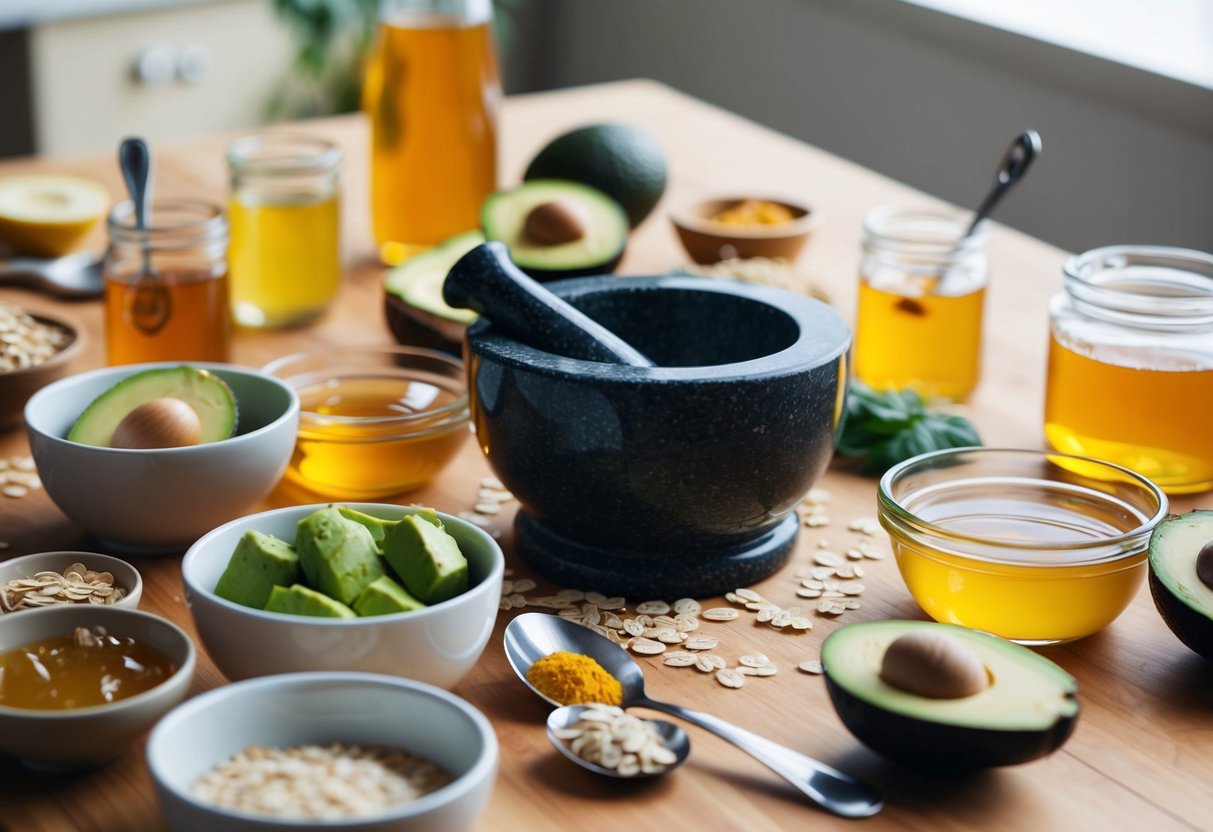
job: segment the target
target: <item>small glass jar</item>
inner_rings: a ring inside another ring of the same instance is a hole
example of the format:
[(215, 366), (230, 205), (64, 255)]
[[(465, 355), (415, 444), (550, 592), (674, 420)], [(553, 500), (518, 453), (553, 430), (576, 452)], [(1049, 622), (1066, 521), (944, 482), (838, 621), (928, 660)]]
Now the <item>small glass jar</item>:
[(113, 208), (108, 219), (109, 246), (105, 260), (105, 333), (109, 365), (176, 360), (227, 362), (230, 358), (231, 330), (228, 290), (228, 224), (220, 207), (205, 202), (181, 199), (160, 201), (152, 204), (147, 229), (136, 228), (133, 202), (122, 202)]
[(338, 193), (340, 150), (330, 141), (303, 135), (270, 133), (243, 137), (229, 144), (227, 155), (230, 173), (231, 271), (231, 299), (233, 316), (239, 324), (251, 327), (277, 327), (299, 324), (315, 318), (325, 311), (338, 291), (341, 277), (340, 246), (340, 219)]
[(962, 400), (976, 387), (980, 373), (984, 299), (987, 277), (988, 228), (982, 222), (971, 236), (961, 239), (968, 226), (968, 216), (951, 211), (884, 206), (868, 212), (864, 221), (854, 355), (855, 378), (878, 390), (913, 388), (925, 399)]
[(1150, 478), (1169, 493), (1188, 493), (1213, 489), (1213, 433), (1208, 426), (1213, 407), (1213, 255), (1179, 248), (1113, 245), (1072, 257), (1064, 266), (1064, 292), (1053, 297), (1049, 305), (1050, 335), (1044, 426), (1047, 442), (1057, 450), (1110, 460)]

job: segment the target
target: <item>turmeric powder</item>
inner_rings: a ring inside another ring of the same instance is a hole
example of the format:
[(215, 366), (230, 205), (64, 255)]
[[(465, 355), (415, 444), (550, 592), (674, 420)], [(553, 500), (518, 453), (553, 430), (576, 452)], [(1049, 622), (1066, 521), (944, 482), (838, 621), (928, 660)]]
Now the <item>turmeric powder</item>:
[(563, 651), (558, 651), (543, 657), (533, 663), (526, 673), (527, 681), (548, 698), (565, 705), (596, 703), (619, 705), (622, 701), (622, 684), (591, 657)]

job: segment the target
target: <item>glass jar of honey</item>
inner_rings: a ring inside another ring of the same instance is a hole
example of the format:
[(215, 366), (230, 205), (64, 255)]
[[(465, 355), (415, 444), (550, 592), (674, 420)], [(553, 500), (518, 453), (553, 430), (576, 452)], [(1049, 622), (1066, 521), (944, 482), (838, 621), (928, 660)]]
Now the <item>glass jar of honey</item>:
[(230, 357), (231, 326), (229, 308), (227, 255), (229, 226), (221, 208), (205, 202), (183, 199), (154, 202), (144, 229), (136, 227), (133, 202), (116, 204), (108, 219), (109, 246), (105, 260), (105, 333), (108, 363), (114, 365), (158, 361), (228, 361)]
[(324, 139), (287, 133), (270, 133), (241, 137), (230, 144), (227, 151), (231, 185), (229, 216), (231, 227), (231, 306), (236, 323), (251, 327), (278, 327), (303, 323), (323, 314), (337, 293), (341, 277), (338, 192), (340, 149)]
[(1097, 249), (1072, 257), (1064, 266), (1064, 291), (1050, 300), (1050, 336), (1044, 426), (1047, 441), (1056, 450), (1109, 460), (1145, 475), (1169, 493), (1188, 493), (1213, 489), (1213, 433), (1208, 428), (1209, 413), (1213, 412), (1213, 255), (1185, 249), (1141, 246), (1115, 246)]
[(961, 400), (975, 388), (980, 374), (984, 297), (987, 280), (988, 230), (984, 223), (962, 241), (968, 222), (967, 216), (952, 211), (887, 206), (871, 210), (865, 217), (853, 360), (856, 379), (878, 390), (912, 388), (925, 399)]

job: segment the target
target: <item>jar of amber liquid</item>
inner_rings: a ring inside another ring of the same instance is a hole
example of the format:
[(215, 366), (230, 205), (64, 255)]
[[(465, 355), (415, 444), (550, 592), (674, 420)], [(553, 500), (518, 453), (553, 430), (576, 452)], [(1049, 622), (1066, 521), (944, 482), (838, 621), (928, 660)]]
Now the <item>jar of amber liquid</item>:
[(109, 245), (105, 261), (105, 335), (109, 365), (176, 360), (227, 362), (230, 358), (231, 324), (229, 308), (227, 255), (229, 225), (220, 207), (199, 201), (179, 200), (153, 203), (146, 230), (136, 227), (132, 202), (119, 203), (112, 211), (108, 219)]
[(988, 230), (983, 223), (973, 234), (961, 241), (969, 221), (964, 215), (942, 210), (880, 207), (865, 216), (853, 362), (856, 379), (878, 390), (913, 388), (926, 400), (961, 400), (979, 383), (984, 299), (987, 277)]
[(1213, 407), (1213, 255), (1184, 249), (1137, 246), (1099, 248), (1071, 258), (1064, 266), (1064, 291), (1050, 301), (1050, 336), (1044, 431), (1053, 449), (1106, 459), (1145, 475), (1169, 493), (1188, 493), (1213, 489), (1213, 433), (1208, 426)]

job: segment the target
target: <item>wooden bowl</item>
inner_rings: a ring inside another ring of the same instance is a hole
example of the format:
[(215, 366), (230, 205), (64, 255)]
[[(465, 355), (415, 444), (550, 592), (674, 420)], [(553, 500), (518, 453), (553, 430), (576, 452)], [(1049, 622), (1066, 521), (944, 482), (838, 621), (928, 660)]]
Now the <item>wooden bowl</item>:
[[(807, 205), (767, 196), (750, 195), (708, 198), (700, 200), (670, 212), (670, 218), (686, 251), (695, 263), (710, 264), (733, 258), (762, 257), (792, 261), (800, 254), (818, 223), (818, 215)], [(763, 225), (730, 225), (712, 219), (723, 211), (739, 204), (747, 199), (755, 199), (783, 206), (792, 213), (793, 219), (786, 223)]]
[(28, 315), (39, 323), (53, 326), (68, 332), (69, 340), (57, 353), (42, 363), (22, 369), (0, 372), (0, 431), (21, 423), (26, 402), (33, 394), (50, 383), (66, 375), (71, 363), (81, 350), (83, 341), (82, 333), (75, 325), (67, 321), (26, 310)]

